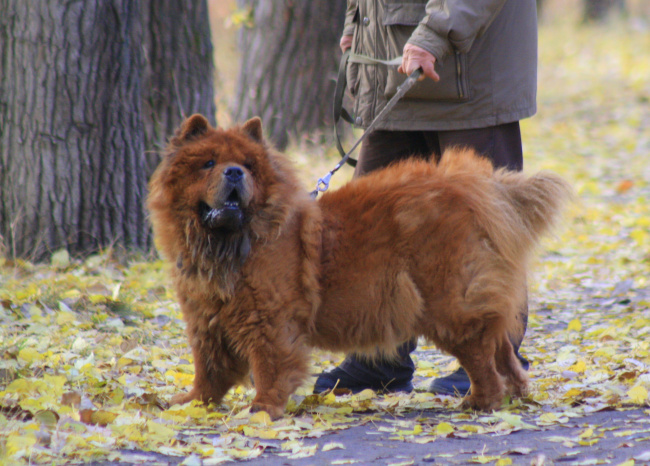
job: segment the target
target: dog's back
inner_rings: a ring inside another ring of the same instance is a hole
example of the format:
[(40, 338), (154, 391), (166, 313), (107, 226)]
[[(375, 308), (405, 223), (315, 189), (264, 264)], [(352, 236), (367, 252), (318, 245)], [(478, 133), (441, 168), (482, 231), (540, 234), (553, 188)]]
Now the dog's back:
[(526, 273), (528, 258), (542, 235), (550, 229), (571, 192), (569, 185), (554, 174), (541, 173), (533, 176), (493, 169), (490, 161), (467, 149), (455, 149), (444, 153), (439, 163), (410, 159), (357, 179), (337, 191), (324, 195), (319, 202), (323, 215), (323, 291), (321, 311), (316, 318), (316, 344), (330, 349), (371, 351), (375, 346), (387, 351), (406, 339), (422, 335), (434, 341), (439, 348), (456, 356), (474, 379), (484, 379), (489, 389), (472, 388), (474, 396), (468, 400), (469, 406), (489, 408), (499, 402), (504, 389), (496, 373), (505, 375), (513, 395), (525, 392), (526, 377), (515, 357), (508, 337), (522, 332), (518, 317), (526, 303)]
[[(559, 176), (548, 172), (540, 172), (532, 176), (503, 169), (494, 170), (490, 161), (470, 149), (456, 148), (444, 152), (439, 163), (412, 158), (354, 180), (339, 190), (324, 194), (319, 203), (330, 225), (325, 227), (325, 232), (348, 227), (348, 234), (337, 239), (363, 246), (370, 240), (389, 241), (424, 233), (426, 224), (438, 224), (448, 227), (455, 214), (467, 209), (477, 226), (483, 229), (503, 259), (512, 263), (520, 263), (533, 252), (541, 237), (551, 229), (559, 218), (563, 205), (571, 199), (572, 188)], [(451, 207), (445, 210), (442, 206), (447, 201)]]

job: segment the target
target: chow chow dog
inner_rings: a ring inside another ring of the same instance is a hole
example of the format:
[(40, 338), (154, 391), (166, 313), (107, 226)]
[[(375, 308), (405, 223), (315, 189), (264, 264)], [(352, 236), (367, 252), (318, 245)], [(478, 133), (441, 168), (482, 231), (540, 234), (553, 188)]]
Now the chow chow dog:
[(413, 158), (353, 180), (315, 201), (301, 185), (291, 164), (264, 140), (260, 118), (253, 118), (241, 126), (225, 130), (211, 127), (201, 114), (189, 117), (170, 141), (167, 153), (150, 181), (147, 203), (158, 249), (173, 264), (172, 275), (186, 324), (195, 367), (194, 389), (171, 399), (174, 404), (196, 399), (218, 403), (230, 388), (253, 375), (256, 392), (251, 411), (265, 410), (274, 418), (282, 416), (290, 394), (303, 383), (308, 373), (310, 348), (384, 356), (406, 341), (423, 335), (443, 351), (455, 356), (469, 375), (472, 390), (461, 405), (465, 408), (488, 410), (499, 407), (505, 394), (519, 396), (527, 391), (527, 375), (515, 356), (508, 334), (522, 334), (517, 314), (526, 301), (526, 266), (540, 236), (550, 228), (571, 191), (567, 183), (551, 172), (530, 176), (493, 168), (490, 162), (470, 150), (460, 148), (445, 152), (438, 163)]

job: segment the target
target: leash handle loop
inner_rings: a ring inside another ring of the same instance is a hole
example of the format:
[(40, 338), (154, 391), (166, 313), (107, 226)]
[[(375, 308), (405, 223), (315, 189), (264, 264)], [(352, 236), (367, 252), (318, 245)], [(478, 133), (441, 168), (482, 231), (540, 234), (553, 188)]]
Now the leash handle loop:
[(364, 55), (360, 54), (350, 53), (349, 59), (348, 59), (351, 63), (355, 63), (369, 65), (378, 65), (393, 66), (397, 66), (401, 65), (403, 57), (401, 56), (388, 60), (379, 59)]
[[(338, 125), (339, 121), (342, 119), (350, 124), (354, 125), (354, 122), (348, 111), (343, 106), (343, 101), (347, 83), (346, 74), (347, 64), (350, 54), (350, 48), (343, 53), (340, 61), (334, 96), (333, 109), (333, 124), (336, 147), (343, 159), (346, 154), (341, 142)], [(347, 161), (352, 167), (356, 166), (356, 160), (348, 157)]]
[(372, 132), (379, 122), (381, 122), (397, 103), (415, 83), (422, 74), (422, 69), (420, 68), (412, 72), (401, 86), (399, 86), (395, 95), (390, 99), (361, 136), (349, 151), (345, 152), (343, 148), (339, 137), (337, 125), (338, 121), (342, 118), (350, 123), (352, 119), (342, 106), (342, 102), (346, 84), (346, 78), (345, 73), (348, 60), (358, 63), (371, 64), (375, 65), (379, 64), (392, 66), (400, 64), (402, 57), (387, 61), (375, 59), (359, 55), (351, 54), (348, 49), (343, 55), (340, 64), (336, 88), (333, 108), (334, 122), (334, 129), (337, 148), (341, 154), (342, 158), (336, 166), (323, 177), (319, 178), (315, 190), (309, 194), (315, 200), (319, 192), (324, 192), (328, 190), (332, 175), (337, 171), (346, 163), (355, 166), (357, 161), (351, 158), (351, 155), (368, 134)]
[(338, 127), (338, 122), (342, 119), (348, 123), (354, 125), (354, 121), (351, 115), (343, 106), (343, 101), (347, 83), (346, 71), (348, 62), (360, 64), (371, 65), (400, 66), (403, 58), (400, 56), (390, 60), (383, 60), (359, 54), (352, 53), (351, 49), (347, 49), (343, 54), (340, 61), (334, 96), (333, 109), (334, 133), (336, 146), (342, 158), (348, 156), (345, 162), (355, 168), (357, 161), (349, 156), (344, 149), (342, 145)]
[(354, 125), (354, 120), (347, 110), (343, 106), (343, 101), (347, 83), (346, 71), (348, 62), (353, 63), (369, 65), (399, 66), (402, 61), (402, 56), (387, 60), (378, 59), (360, 54), (352, 53), (351, 49), (347, 49), (343, 54), (340, 61), (334, 96), (333, 109), (334, 132), (336, 147), (344, 161), (355, 168), (357, 161), (349, 155), (352, 151), (346, 152), (342, 145), (338, 126), (338, 122), (342, 119), (350, 124)]

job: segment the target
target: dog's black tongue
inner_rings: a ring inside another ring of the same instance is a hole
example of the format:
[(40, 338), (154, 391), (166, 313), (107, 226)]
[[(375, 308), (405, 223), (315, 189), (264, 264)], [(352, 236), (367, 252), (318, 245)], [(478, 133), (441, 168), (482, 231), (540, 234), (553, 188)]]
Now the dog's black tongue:
[(244, 216), (241, 210), (237, 208), (231, 208), (225, 207), (218, 209), (211, 209), (205, 212), (203, 216), (203, 220), (206, 227), (212, 229), (220, 229), (230, 231), (239, 231), (243, 225)]

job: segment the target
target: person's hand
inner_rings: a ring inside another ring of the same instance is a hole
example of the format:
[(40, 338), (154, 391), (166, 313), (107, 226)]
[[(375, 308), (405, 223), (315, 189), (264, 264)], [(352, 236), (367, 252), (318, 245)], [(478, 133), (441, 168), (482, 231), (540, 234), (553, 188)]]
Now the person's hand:
[(340, 47), (342, 51), (343, 52), (344, 52), (352, 46), (353, 36), (351, 35), (343, 35), (340, 40)]
[(435, 71), (434, 64), (435, 66), (436, 59), (433, 55), (424, 49), (415, 45), (407, 43), (404, 47), (402, 64), (398, 67), (398, 72), (408, 75), (419, 68), (422, 68), (423, 74), (420, 78), (421, 81), (425, 76), (430, 78), (437, 82), (441, 79)]

